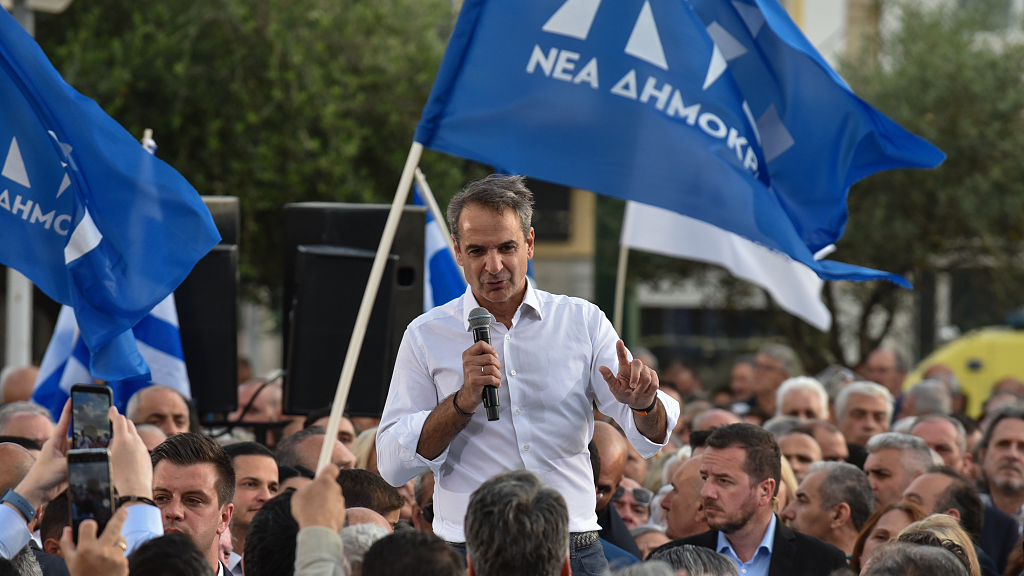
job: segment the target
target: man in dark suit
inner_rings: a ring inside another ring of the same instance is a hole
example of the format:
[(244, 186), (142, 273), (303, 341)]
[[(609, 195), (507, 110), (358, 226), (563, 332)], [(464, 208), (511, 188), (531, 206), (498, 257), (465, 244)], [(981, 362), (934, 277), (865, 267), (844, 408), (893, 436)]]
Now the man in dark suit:
[(668, 543), (658, 550), (688, 544), (714, 549), (730, 558), (743, 576), (782, 576), (790, 574), (805, 576), (825, 576), (846, 565), (846, 555), (839, 549), (818, 539), (795, 532), (783, 525), (774, 514), (772, 507), (781, 477), (781, 454), (774, 437), (760, 427), (744, 423), (725, 426), (718, 429), (709, 436), (700, 471), (705, 481), (701, 494), (704, 503), (706, 520), (712, 530)]

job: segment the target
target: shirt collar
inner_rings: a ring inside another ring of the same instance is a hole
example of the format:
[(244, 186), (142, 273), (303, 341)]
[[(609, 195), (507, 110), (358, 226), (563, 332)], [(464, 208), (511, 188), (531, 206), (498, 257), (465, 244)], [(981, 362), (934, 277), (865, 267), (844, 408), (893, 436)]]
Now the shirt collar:
[[(773, 551), (774, 539), (776, 528), (777, 517), (773, 513), (769, 524), (760, 544), (751, 560), (753, 560), (761, 550), (766, 550), (770, 556)], [(724, 533), (720, 531), (718, 532), (716, 549), (720, 552), (730, 551), (734, 556), (738, 557), (733, 549), (731, 544)]]
[[(523, 305), (527, 306), (534, 311), (539, 319), (543, 320), (539, 299), (530, 279), (525, 276), (526, 288), (526, 292), (522, 303), (515, 316), (520, 316), (523, 312)], [(463, 301), (462, 315), (465, 329), (470, 331), (469, 318), (470, 312), (474, 309), (480, 306), (472, 290), (472, 286), (467, 286)]]

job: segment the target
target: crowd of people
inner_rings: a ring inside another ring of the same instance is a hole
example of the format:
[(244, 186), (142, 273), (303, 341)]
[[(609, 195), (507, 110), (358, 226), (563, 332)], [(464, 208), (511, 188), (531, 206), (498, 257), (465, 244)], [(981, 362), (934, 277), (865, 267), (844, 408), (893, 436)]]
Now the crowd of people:
[[(73, 534), (68, 497), (69, 406), (56, 418), (30, 401), (32, 368), (0, 373), (0, 575), (85, 576), (231, 576), (408, 575), (551, 576), (568, 574), (761, 576), (890, 575), (1018, 576), (1024, 572), (1024, 383), (1009, 378), (994, 384), (980, 420), (965, 415), (965, 395), (948, 367), (928, 366), (925, 380), (904, 389), (908, 365), (894, 349), (875, 349), (858, 369), (835, 368), (805, 377), (793, 349), (774, 343), (734, 362), (729, 382), (710, 394), (684, 361), (670, 361), (659, 377), (658, 360), (644, 350), (628, 351), (602, 312), (587, 301), (544, 293), (525, 280), (526, 262), (532, 256), (531, 197), (521, 178), (496, 176), (472, 183), (451, 202), (447, 216), (469, 287), (463, 296), (424, 314), (409, 326), (401, 346), (386, 404), (380, 418), (343, 416), (337, 437), (327, 437), (328, 409), (293, 418), (282, 414), (280, 383), (248, 379), (239, 386), (239, 411), (229, 416), (235, 428), (201, 428), (189, 399), (165, 386), (144, 387), (130, 398), (123, 416), (111, 407), (108, 455), (116, 510), (103, 530), (87, 520)], [(476, 341), (466, 327), (482, 310), (492, 315), (489, 340)], [(246, 424), (280, 422), (279, 431), (256, 443)], [(493, 392), (500, 418), (490, 420), (481, 409)], [(325, 441), (330, 448), (330, 463), (316, 472)]]

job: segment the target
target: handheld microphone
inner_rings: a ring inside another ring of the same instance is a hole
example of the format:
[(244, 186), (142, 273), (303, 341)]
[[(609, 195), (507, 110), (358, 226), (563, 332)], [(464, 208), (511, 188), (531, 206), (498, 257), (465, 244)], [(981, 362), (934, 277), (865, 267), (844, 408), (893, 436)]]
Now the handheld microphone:
[[(489, 326), (493, 317), (484, 307), (478, 307), (470, 311), (469, 318), (470, 328), (473, 334), (474, 342), (484, 341), (489, 344), (491, 344)], [(498, 411), (499, 403), (495, 386), (487, 385), (483, 391), (483, 403), (485, 407), (488, 421), (500, 420)]]

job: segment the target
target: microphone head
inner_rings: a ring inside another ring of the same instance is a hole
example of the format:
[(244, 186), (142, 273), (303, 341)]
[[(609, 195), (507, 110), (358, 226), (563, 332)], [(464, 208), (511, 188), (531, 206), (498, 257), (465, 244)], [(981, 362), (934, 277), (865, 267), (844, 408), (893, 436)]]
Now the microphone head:
[(469, 312), (469, 324), (471, 330), (482, 327), (489, 326), (493, 318), (493, 317), (488, 310), (482, 307), (477, 307)]

